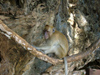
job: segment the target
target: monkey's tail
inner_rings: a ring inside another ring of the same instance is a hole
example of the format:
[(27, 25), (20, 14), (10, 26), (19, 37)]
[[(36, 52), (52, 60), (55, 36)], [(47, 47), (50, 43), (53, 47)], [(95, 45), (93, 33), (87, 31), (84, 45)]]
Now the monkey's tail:
[(66, 57), (64, 57), (64, 61), (65, 67), (65, 75), (68, 75), (68, 70), (67, 61)]

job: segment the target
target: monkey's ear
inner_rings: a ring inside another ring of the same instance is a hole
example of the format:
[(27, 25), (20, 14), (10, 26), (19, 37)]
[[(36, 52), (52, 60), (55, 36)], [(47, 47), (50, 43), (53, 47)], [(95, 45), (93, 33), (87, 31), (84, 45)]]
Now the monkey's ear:
[(55, 28), (53, 28), (53, 34), (55, 32)]

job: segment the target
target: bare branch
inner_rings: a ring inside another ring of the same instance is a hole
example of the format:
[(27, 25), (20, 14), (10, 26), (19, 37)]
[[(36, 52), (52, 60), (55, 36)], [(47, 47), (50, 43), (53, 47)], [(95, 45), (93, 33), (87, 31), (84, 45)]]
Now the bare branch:
[(38, 51), (32, 46), (22, 38), (13, 31), (10, 29), (0, 20), (0, 33), (4, 34), (6, 36), (10, 39), (12, 39), (17, 43), (22, 46), (25, 50), (27, 50), (32, 54), (38, 58), (45, 61), (50, 63), (54, 65), (58, 64), (56, 63), (61, 63), (64, 61), (62, 60), (51, 58), (44, 54)]
[(70, 62), (76, 61), (90, 55), (91, 53), (100, 47), (100, 38), (97, 40), (87, 48), (86, 47), (85, 52), (83, 52), (70, 56), (67, 57), (67, 61)]
[[(6, 36), (10, 39), (14, 39), (13, 40), (24, 48), (26, 49), (24, 50), (27, 50), (32, 54), (38, 58), (54, 65), (55, 65), (59, 63), (62, 63), (64, 61), (62, 60), (51, 58), (44, 54), (38, 51), (32, 46), (22, 38), (13, 31), (10, 29), (0, 20), (0, 33), (4, 34)], [(67, 61), (69, 62), (76, 61), (90, 55), (91, 53), (99, 47), (100, 43), (100, 39), (97, 40), (97, 41), (90, 46), (85, 50), (87, 52), (84, 52), (70, 56), (67, 57)]]

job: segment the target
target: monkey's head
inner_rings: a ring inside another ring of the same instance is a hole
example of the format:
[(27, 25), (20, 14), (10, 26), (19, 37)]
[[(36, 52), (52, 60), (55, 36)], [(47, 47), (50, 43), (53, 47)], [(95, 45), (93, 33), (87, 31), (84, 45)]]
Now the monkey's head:
[(45, 39), (47, 39), (52, 36), (52, 35), (55, 31), (55, 28), (54, 27), (50, 25), (46, 25), (44, 31), (44, 35)]

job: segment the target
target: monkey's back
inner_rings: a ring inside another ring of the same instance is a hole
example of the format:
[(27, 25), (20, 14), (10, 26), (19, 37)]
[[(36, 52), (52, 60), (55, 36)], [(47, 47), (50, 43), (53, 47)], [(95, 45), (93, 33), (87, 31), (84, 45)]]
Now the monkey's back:
[[(62, 58), (66, 56), (68, 51), (68, 42), (67, 39), (64, 34), (63, 34), (62, 33), (56, 30), (55, 32), (54, 35), (52, 35), (52, 38), (51, 38), (52, 40), (55, 41), (56, 43), (58, 43), (59, 47), (58, 47), (58, 51), (59, 51), (60, 55), (59, 55), (59, 58)], [(54, 39), (56, 39), (54, 40)], [(56, 41), (55, 40), (56, 40)]]
[[(59, 36), (61, 41), (58, 42), (61, 43), (61, 47), (62, 47), (64, 51), (63, 50), (64, 54), (64, 58), (67, 54), (69, 46), (68, 45), (68, 41), (64, 34), (63, 34), (59, 32), (61, 35)], [(61, 36), (63, 37), (60, 37)]]

